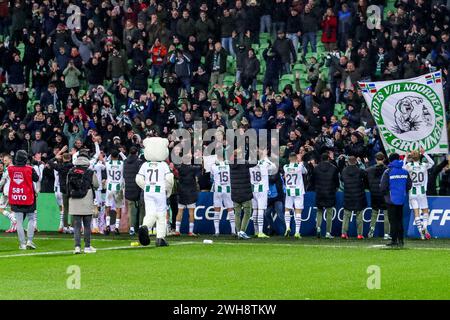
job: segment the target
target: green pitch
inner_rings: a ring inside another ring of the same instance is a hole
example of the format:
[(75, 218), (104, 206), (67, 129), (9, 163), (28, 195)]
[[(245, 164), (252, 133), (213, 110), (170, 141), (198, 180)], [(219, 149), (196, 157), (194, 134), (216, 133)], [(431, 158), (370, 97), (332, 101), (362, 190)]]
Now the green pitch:
[[(435, 240), (424, 242), (409, 239), (404, 250), (390, 250), (376, 247), (385, 243), (381, 240), (348, 241), (307, 238), (300, 240), (277, 238), (266, 240), (237, 241), (229, 237), (214, 239), (214, 244), (202, 244), (203, 238), (169, 238), (170, 246), (165, 248), (156, 248), (152, 245), (146, 248), (130, 246), (130, 237), (95, 237), (92, 244), (100, 251), (91, 255), (72, 255), (73, 239), (53, 234), (45, 235), (40, 234), (35, 241), (39, 248), (34, 251), (19, 251), (16, 237), (0, 235), (0, 299), (450, 299), (450, 240)], [(71, 265), (80, 271), (80, 289), (69, 289), (74, 270)], [(368, 282), (370, 287), (377, 286), (372, 273), (378, 266), (380, 273), (379, 289), (368, 289)]]

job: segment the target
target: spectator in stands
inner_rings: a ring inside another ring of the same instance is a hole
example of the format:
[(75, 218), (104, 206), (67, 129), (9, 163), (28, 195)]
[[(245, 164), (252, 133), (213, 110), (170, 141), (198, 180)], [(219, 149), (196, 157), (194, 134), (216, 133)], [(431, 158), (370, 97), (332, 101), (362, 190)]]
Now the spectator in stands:
[(260, 63), (258, 59), (256, 58), (255, 53), (253, 49), (249, 49), (251, 50), (248, 50), (248, 55), (246, 59), (245, 60), (241, 75), (241, 80), (242, 86), (246, 91), (250, 86), (252, 90), (256, 90), (256, 80), (258, 73), (259, 75), (260, 67)]
[(291, 69), (290, 64), (297, 60), (297, 54), (293, 44), (291, 40), (287, 38), (285, 33), (282, 29), (277, 32), (277, 38), (273, 44), (272, 50), (274, 50), (280, 57), (282, 64), (282, 74), (286, 74), (290, 72)]
[(228, 53), (226, 51), (222, 46), (220, 42), (216, 42), (213, 47), (211, 44), (206, 56), (205, 61), (207, 71), (210, 75), (210, 85), (214, 85), (216, 84), (223, 85), (224, 76), (227, 70), (227, 57)]
[(302, 33), (301, 27), (302, 25), (301, 18), (298, 12), (295, 8), (291, 8), (290, 11), (286, 24), (286, 37), (292, 41), (295, 51), (297, 52), (299, 44), (299, 39)]
[(326, 12), (321, 23), (322, 33), (321, 41), (324, 45), (325, 49), (329, 52), (333, 51), (336, 47), (337, 37), (337, 28), (338, 24), (337, 19), (332, 9), (333, 8), (327, 8)]
[(312, 52), (315, 53), (317, 52), (316, 41), (316, 34), (318, 30), (318, 22), (319, 18), (317, 15), (317, 11), (311, 1), (305, 7), (302, 16), (301, 14), (302, 26), (302, 39), (303, 53), (305, 56), (308, 51), (308, 44), (311, 44)]

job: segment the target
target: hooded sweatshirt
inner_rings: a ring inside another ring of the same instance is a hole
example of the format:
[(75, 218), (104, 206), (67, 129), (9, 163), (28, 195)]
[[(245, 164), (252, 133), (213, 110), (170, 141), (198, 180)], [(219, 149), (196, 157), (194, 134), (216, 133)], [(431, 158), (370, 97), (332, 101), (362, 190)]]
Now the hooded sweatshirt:
[(384, 172), (380, 183), (380, 187), (381, 191), (384, 195), (386, 203), (390, 204), (399, 205), (403, 205), (406, 200), (408, 191), (412, 188), (412, 183), (411, 179), (407, 170), (403, 169), (403, 161), (395, 160), (388, 165), (388, 169)]

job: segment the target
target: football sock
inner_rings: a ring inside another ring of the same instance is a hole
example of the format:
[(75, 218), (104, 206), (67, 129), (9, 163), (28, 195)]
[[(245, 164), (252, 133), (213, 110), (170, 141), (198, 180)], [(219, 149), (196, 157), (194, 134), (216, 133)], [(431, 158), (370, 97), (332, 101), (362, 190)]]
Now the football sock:
[(194, 228), (194, 224), (195, 223), (191, 222), (189, 224), (189, 233), (193, 233)]
[(176, 221), (176, 232), (180, 232), (181, 222), (182, 221)]
[(258, 216), (258, 210), (255, 209), (254, 208), (252, 217), (253, 221), (254, 229), (254, 233), (255, 235), (259, 233), (259, 229)]
[(64, 211), (60, 211), (60, 221), (59, 228), (63, 228), (64, 226)]
[(218, 234), (220, 233), (219, 229), (220, 221), (220, 212), (215, 212), (214, 217), (214, 223), (215, 233)]
[(118, 229), (119, 229), (120, 223), (120, 218), (116, 218), (115, 224), (115, 228)]
[(92, 224), (94, 229), (98, 228), (98, 218), (93, 218), (92, 220)]
[(38, 219), (38, 215), (36, 210), (34, 213), (35, 218), (34, 221), (34, 228), (37, 229)]
[(423, 228), (421, 219), (419, 218), (421, 217), (415, 217), (415, 223), (419, 232), (420, 233), (421, 233)]
[(426, 230), (427, 230), (427, 228), (429, 220), (429, 214), (423, 214), (422, 219), (423, 225), (423, 229)]
[(301, 214), (297, 214), (296, 212), (295, 217), (295, 231), (296, 233), (300, 233), (301, 221)]
[(291, 211), (287, 210), (285, 212), (285, 219), (286, 229), (290, 229), (290, 223), (291, 219), (290, 212)]
[(261, 210), (258, 210), (258, 231), (259, 233), (263, 233), (264, 219), (263, 212), (265, 211)]
[(229, 213), (228, 211), (229, 218), (231, 229), (231, 234), (235, 234), (236, 233), (235, 216), (234, 211), (230, 211)]
[(6, 210), (4, 210), (3, 214), (9, 219), (12, 224), (15, 224), (16, 222), (16, 220), (14, 214)]
[(110, 216), (107, 216), (106, 219), (106, 226), (110, 226), (110, 220), (111, 220)]

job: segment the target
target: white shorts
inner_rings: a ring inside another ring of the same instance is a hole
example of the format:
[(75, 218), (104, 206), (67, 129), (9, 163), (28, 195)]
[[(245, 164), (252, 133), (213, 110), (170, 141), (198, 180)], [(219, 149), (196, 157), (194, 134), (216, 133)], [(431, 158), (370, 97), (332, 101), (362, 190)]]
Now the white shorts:
[(409, 203), (410, 209), (428, 209), (428, 205), (427, 196), (425, 195), (414, 195), (409, 197)]
[(3, 195), (0, 196), (0, 209), (4, 209), (8, 207), (9, 203), (8, 200), (8, 196), (7, 196), (3, 194)]
[(105, 206), (108, 207), (113, 207), (116, 209), (120, 209), (124, 207), (124, 203), (123, 190), (118, 191), (108, 190), (106, 192)]
[(285, 203), (285, 208), (288, 209), (304, 209), (304, 196), (287, 196), (286, 194)]
[(197, 204), (193, 203), (191, 204), (186, 205), (184, 204), (178, 204), (178, 209), (184, 209), (186, 208), (191, 209), (195, 209), (196, 205)]
[(58, 206), (63, 206), (63, 198), (62, 193), (58, 190), (55, 191), (55, 195), (56, 201)]
[(215, 208), (232, 208), (235, 206), (234, 205), (231, 199), (231, 193), (224, 193), (214, 192), (213, 200), (213, 204)]
[(105, 193), (101, 193), (103, 192), (100, 190), (96, 190), (95, 193), (94, 205), (100, 207), (105, 201)]
[(268, 193), (266, 192), (253, 192), (252, 204), (252, 208), (255, 209), (263, 210), (267, 209), (268, 197)]
[(149, 213), (154, 213), (159, 214), (166, 213), (168, 208), (167, 203), (167, 199), (165, 193), (145, 193), (144, 198), (145, 210), (146, 214)]

